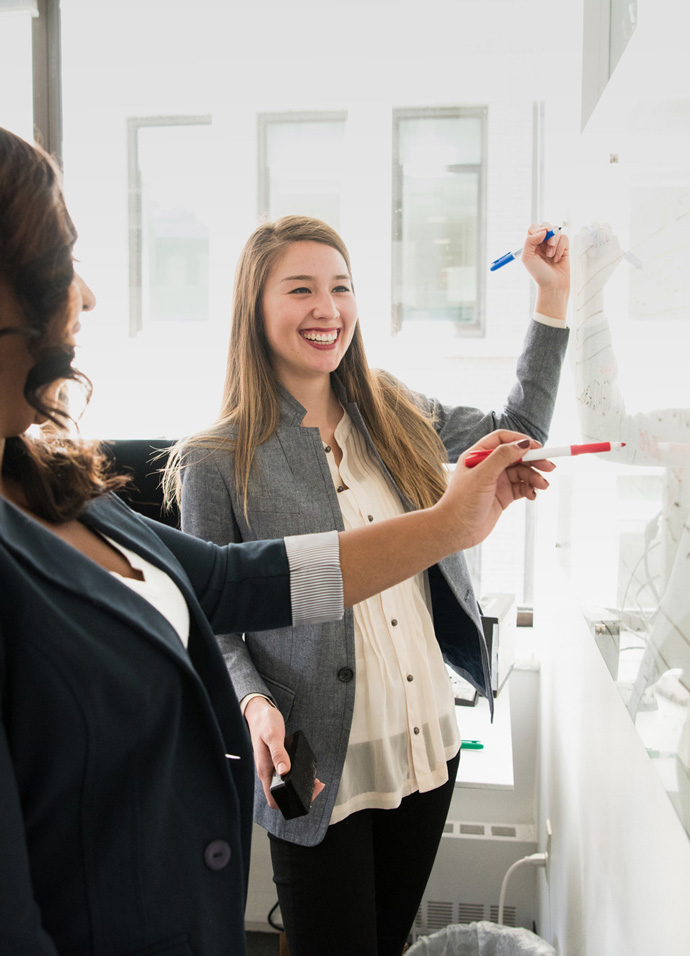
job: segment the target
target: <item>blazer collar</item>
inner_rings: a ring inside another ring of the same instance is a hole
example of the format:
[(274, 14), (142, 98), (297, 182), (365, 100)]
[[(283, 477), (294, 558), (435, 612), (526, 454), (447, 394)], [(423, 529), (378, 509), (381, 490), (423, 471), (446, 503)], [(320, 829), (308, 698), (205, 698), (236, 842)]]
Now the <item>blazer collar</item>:
[[(281, 385), (279, 389), (281, 419), (284, 424), (292, 426), (300, 426), (306, 414), (306, 410), (296, 398), (286, 389)], [(348, 401), (345, 387), (336, 372), (331, 374), (331, 383), (335, 396), (354, 420), (359, 421), (361, 417), (356, 403)]]

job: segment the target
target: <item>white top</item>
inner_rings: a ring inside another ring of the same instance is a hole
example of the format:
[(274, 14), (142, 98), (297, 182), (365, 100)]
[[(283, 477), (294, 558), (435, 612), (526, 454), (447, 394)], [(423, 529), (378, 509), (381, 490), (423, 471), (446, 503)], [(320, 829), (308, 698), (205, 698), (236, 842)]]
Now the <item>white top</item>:
[[(428, 596), (428, 580), (425, 572), (354, 606), (356, 681), (354, 713), (345, 763), (331, 823), (340, 821), (351, 813), (366, 808), (395, 808), (409, 793), (429, 791), (448, 780), (446, 762), (457, 753), (461, 742), (456, 722), (454, 700), (450, 681), (434, 631)], [(353, 426), (346, 412), (335, 430), (335, 438), (344, 455), (338, 469), (332, 452), (327, 451), (327, 459), (337, 491), (346, 530), (404, 513), (402, 503), (371, 454), (362, 435)]]
[(190, 620), (187, 603), (179, 589), (167, 573), (161, 570), (136, 553), (103, 534), (110, 545), (123, 554), (131, 566), (142, 573), (143, 580), (123, 576), (115, 572), (109, 572), (150, 603), (170, 622), (177, 632), (184, 646), (188, 646)]

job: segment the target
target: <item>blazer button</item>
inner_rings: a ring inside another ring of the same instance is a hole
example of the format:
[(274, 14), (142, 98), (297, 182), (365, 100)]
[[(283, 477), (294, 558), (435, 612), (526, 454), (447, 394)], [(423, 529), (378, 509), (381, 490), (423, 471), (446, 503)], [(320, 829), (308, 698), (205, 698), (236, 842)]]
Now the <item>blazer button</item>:
[(217, 871), (226, 867), (230, 861), (231, 855), (231, 849), (228, 843), (223, 840), (214, 840), (205, 847), (204, 854), (204, 861), (207, 867), (211, 870)]
[(338, 671), (337, 675), (339, 680), (344, 683), (348, 683), (352, 680), (354, 676), (354, 672), (352, 668), (348, 667), (343, 667)]

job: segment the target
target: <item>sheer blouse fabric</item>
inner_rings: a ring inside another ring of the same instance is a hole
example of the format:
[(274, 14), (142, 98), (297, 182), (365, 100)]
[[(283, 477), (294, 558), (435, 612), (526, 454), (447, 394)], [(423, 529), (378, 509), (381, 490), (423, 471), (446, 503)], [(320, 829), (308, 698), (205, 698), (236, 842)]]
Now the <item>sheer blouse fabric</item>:
[[(331, 822), (335, 823), (356, 811), (367, 808), (396, 808), (409, 793), (432, 790), (447, 781), (447, 761), (457, 753), (460, 743), (450, 679), (435, 636), (425, 572), (354, 606), (356, 681), (354, 713), (345, 763)], [(343, 455), (339, 468), (331, 450), (327, 448), (327, 459), (338, 495), (345, 529), (360, 527), (404, 513), (398, 496), (369, 453), (364, 440), (345, 412), (334, 433)]]

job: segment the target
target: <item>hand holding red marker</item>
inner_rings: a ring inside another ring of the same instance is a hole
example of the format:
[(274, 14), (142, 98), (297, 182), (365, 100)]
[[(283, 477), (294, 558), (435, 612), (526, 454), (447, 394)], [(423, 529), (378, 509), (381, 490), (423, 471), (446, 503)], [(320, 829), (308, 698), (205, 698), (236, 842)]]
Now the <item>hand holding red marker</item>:
[[(625, 446), (625, 442), (597, 442), (584, 444), (532, 449), (524, 454), (520, 462), (536, 461), (558, 457), (574, 456), (584, 454), (608, 452), (621, 449)], [(468, 453), (464, 461), (466, 467), (473, 468), (488, 457), (494, 449), (482, 449)]]

